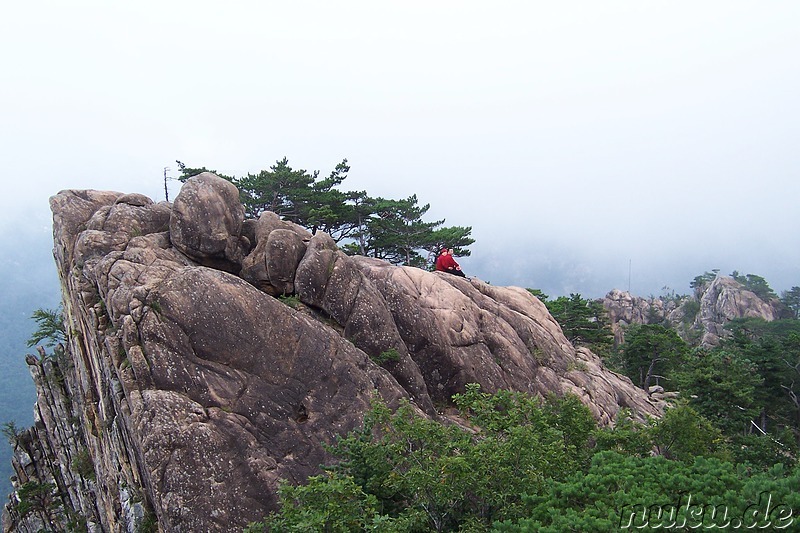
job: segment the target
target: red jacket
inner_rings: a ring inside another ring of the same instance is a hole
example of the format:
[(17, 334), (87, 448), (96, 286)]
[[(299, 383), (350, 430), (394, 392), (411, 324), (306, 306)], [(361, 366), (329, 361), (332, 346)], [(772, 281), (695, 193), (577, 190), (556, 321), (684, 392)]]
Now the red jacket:
[(453, 259), (452, 255), (448, 254), (442, 254), (437, 257), (435, 269), (438, 271), (459, 270), (459, 266), (457, 262)]

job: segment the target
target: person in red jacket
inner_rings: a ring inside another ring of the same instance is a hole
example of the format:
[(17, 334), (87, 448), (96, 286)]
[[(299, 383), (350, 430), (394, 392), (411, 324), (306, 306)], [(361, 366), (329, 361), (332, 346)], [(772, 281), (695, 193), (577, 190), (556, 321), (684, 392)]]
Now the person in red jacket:
[(437, 258), (435, 267), (436, 271), (446, 272), (461, 277), (466, 277), (459, 265), (454, 259), (452, 254), (453, 250), (451, 249), (443, 248)]

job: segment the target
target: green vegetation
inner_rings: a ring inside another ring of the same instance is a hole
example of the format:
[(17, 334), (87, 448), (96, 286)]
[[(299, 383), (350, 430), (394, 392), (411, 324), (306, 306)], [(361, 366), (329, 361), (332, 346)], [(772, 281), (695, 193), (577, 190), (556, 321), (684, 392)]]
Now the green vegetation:
[(86, 519), (83, 515), (65, 510), (64, 501), (65, 495), (58, 492), (56, 485), (52, 483), (45, 483), (30, 481), (21, 486), (17, 491), (19, 501), (16, 505), (16, 510), (23, 519), (31, 515), (36, 515), (48, 528), (39, 531), (70, 532), (81, 532), (86, 531)]
[(297, 295), (282, 295), (278, 296), (278, 300), (285, 304), (293, 309), (298, 309), (302, 303)]
[(763, 378), (759, 375), (758, 370), (748, 359), (739, 356), (736, 352), (723, 349), (707, 350), (697, 349), (684, 360), (685, 367), (676, 373), (678, 389), (691, 399), (691, 404), (728, 434), (747, 433), (750, 428), (750, 421), (758, 419), (759, 411), (755, 399), (755, 392), (763, 383)]
[(732, 278), (743, 285), (748, 290), (756, 294), (760, 298), (765, 301), (777, 299), (777, 294), (772, 289), (764, 278), (753, 274), (741, 275), (736, 271), (732, 271), (731, 276)]
[(153, 511), (149, 509), (147, 509), (145, 514), (138, 526), (137, 531), (139, 533), (157, 533), (159, 530), (157, 517)]
[[(428, 421), (409, 403), (394, 411), (377, 401), (359, 429), (342, 438), (330, 449), (337, 461), (302, 485), (282, 484), (279, 493), (281, 510), (250, 526), (249, 531), (512, 531), (605, 531), (650, 525), (654, 509), (675, 509), (675, 523), (696, 518), (686, 500), (690, 495), (696, 505), (725, 510), (730, 517), (744, 517), (768, 495), (777, 509), (800, 509), (798, 452), (800, 433), (800, 287), (782, 293), (780, 301), (794, 318), (771, 322), (749, 318), (729, 323), (730, 338), (714, 349), (693, 349), (662, 323), (628, 327), (625, 344), (613, 351), (611, 330), (601, 305), (575, 294), (551, 300), (540, 291), (530, 290), (546, 304), (572, 342), (587, 346), (605, 358), (609, 366), (628, 375), (643, 388), (656, 383), (682, 394), (661, 420), (639, 421), (623, 409), (613, 427), (598, 428), (584, 405), (574, 397), (540, 399), (508, 391), (486, 394), (473, 384), (453, 399), (459, 423)], [(443, 221), (423, 223), (429, 205), (418, 206), (416, 196), (397, 201), (338, 191), (348, 169), (345, 161), (326, 179), (292, 170), (285, 159), (268, 171), (234, 181), (246, 197), (250, 217), (270, 208), (289, 220), (330, 233), (346, 250), (425, 267), (424, 252), (435, 252), (442, 244), (471, 243), (470, 228), (441, 228)], [(21, 515), (36, 513), (55, 522), (64, 511), (60, 493), (52, 483), (27, 482), (19, 489)], [(27, 345), (59, 349), (66, 337), (61, 310), (39, 309), (32, 316), (38, 326)], [(731, 275), (761, 298), (778, 298), (762, 277)], [(90, 479), (95, 475), (87, 449), (72, 459), (72, 469)], [(782, 514), (752, 517), (755, 528), (781, 525)], [(12, 421), (1, 430), (12, 445), (19, 439), (20, 431)], [(694, 289), (708, 285), (717, 275), (708, 272), (691, 282)], [(380, 364), (399, 358), (397, 350), (388, 350), (373, 358)], [(155, 515), (147, 513), (140, 530), (157, 530)], [(697, 315), (691, 299), (684, 309), (686, 317)], [(288, 305), (296, 304), (296, 296), (281, 298)], [(580, 362), (569, 362), (569, 369), (581, 370)], [(162, 312), (157, 301), (150, 308)]]
[(84, 448), (78, 452), (78, 453), (72, 460), (71, 466), (74, 472), (86, 479), (95, 480), (96, 478), (96, 474), (94, 468), (94, 464), (91, 455), (88, 450)]
[(790, 290), (781, 292), (780, 302), (790, 311), (790, 318), (796, 319), (800, 318), (800, 287), (794, 285)]
[(37, 328), (27, 342), (27, 347), (33, 347), (42, 343), (47, 347), (52, 347), (64, 342), (66, 338), (66, 334), (63, 315), (60, 309), (44, 309), (40, 308), (34, 311), (31, 318), (37, 323)]
[(717, 272), (708, 272), (707, 270), (704, 274), (696, 276), (690, 283), (690, 288), (694, 289), (696, 292), (701, 291), (711, 283), (717, 276)]
[(572, 294), (568, 297), (559, 297), (550, 301), (545, 294), (538, 290), (528, 289), (533, 295), (543, 301), (551, 314), (560, 324), (565, 335), (573, 344), (587, 346), (596, 353), (601, 354), (607, 353), (613, 345), (613, 335), (606, 311), (600, 301), (584, 299), (580, 294)]
[(21, 486), (17, 492), (19, 499), (17, 506), (17, 510), (21, 517), (25, 517), (32, 513), (39, 513), (43, 515), (49, 523), (56, 523), (52, 519), (56, 513), (62, 506), (57, 494), (55, 485), (51, 483), (27, 482)]
[(649, 530), (671, 529), (682, 531), (711, 528), (723, 531), (739, 524), (741, 528), (787, 528), (797, 521), (796, 511), (800, 505), (800, 496), (796, 491), (800, 478), (800, 468), (788, 472), (779, 465), (764, 474), (750, 475), (732, 463), (713, 458), (699, 457), (689, 463), (671, 461), (663, 457), (638, 457), (607, 450), (593, 456), (591, 465), (586, 472), (576, 472), (565, 480), (556, 480), (542, 494), (526, 495), (525, 502), (530, 510), (529, 515), (516, 521), (508, 520), (495, 524), (495, 531), (559, 533), (566, 531), (584, 531), (601, 532), (644, 529)]
[(700, 302), (693, 299), (689, 299), (681, 306), (684, 314), (683, 323), (689, 327), (696, 319), (701, 307)]
[[(239, 178), (213, 172), (236, 185), (240, 192), (240, 198), (248, 217), (255, 218), (265, 211), (272, 211), (282, 218), (308, 228), (313, 232), (319, 230), (328, 233), (347, 254), (358, 254), (383, 259), (392, 263), (431, 268), (437, 251), (445, 245), (454, 249), (455, 256), (470, 256), (468, 246), (476, 242), (470, 237), (472, 228), (458, 226), (444, 227), (444, 219), (428, 223), (422, 219), (430, 208), (429, 204), (419, 205), (416, 194), (401, 200), (371, 197), (364, 191), (343, 191), (338, 188), (345, 180), (350, 169), (346, 159), (339, 163), (327, 178), (321, 178), (318, 171), (294, 170), (285, 158), (266, 170)], [(178, 161), (181, 182), (209, 169), (203, 168), (190, 168)]]
[(375, 356), (370, 356), (371, 360), (377, 364), (382, 365), (385, 363), (393, 361), (397, 361), (400, 359), (400, 355), (396, 348), (391, 348)]
[(163, 315), (163, 311), (160, 302), (157, 300), (153, 300), (148, 304), (150, 308), (150, 309), (154, 312), (159, 316)]
[(464, 527), (484, 529), (499, 519), (518, 517), (525, 512), (522, 497), (526, 491), (543, 489), (551, 478), (565, 479), (569, 473), (588, 465), (589, 439), (594, 428), (594, 422), (587, 408), (575, 397), (543, 401), (523, 394), (502, 391), (494, 395), (484, 394), (473, 384), (454, 400), (466, 422), (482, 429), (480, 433), (422, 418), (409, 403), (392, 412), (385, 404), (375, 402), (362, 428), (341, 439), (331, 451), (342, 460), (323, 475), (310, 478), (305, 486), (283, 485), (279, 494), (283, 508), (260, 524), (252, 524), (250, 531), (291, 531), (295, 530), (348, 531), (378, 527), (382, 531), (448, 531)]
[(14, 421), (4, 422), (0, 431), (7, 440), (10, 445), (14, 448), (18, 445), (20, 436), (21, 430)]
[(732, 333), (731, 339), (723, 344), (722, 349), (726, 350), (736, 358), (747, 362), (753, 367), (760, 381), (755, 384), (753, 394), (753, 408), (760, 412), (756, 423), (760, 431), (767, 432), (783, 428), (790, 429), (794, 434), (796, 442), (800, 440), (800, 321), (791, 319), (768, 322), (761, 319), (749, 318), (732, 321), (727, 327)]
[[(12, 239), (14, 253), (6, 255), (0, 263), (0, 276), (5, 280), (0, 301), (0, 313), (4, 317), (0, 323), (0, 424), (13, 423), (22, 430), (34, 423), (33, 406), (37, 396), (35, 387), (25, 360), (25, 353), (38, 353), (29, 349), (27, 344), (38, 324), (30, 318), (37, 307), (58, 309), (61, 292), (53, 265), (52, 250), (52, 233), (37, 231), (34, 235), (18, 227), (21, 232)], [(13, 490), (9, 479), (14, 473), (10, 463), (14, 447), (7, 444), (5, 438), (0, 438), (0, 495), (7, 495)]]
[(660, 324), (646, 324), (642, 325), (632, 325), (625, 329), (625, 341), (622, 345), (617, 360), (619, 369), (626, 375), (638, 386), (646, 390), (652, 385), (657, 384), (671, 388), (675, 388), (669, 386), (673, 370), (680, 367), (689, 349), (688, 345), (678, 336), (676, 332)]
[(788, 465), (794, 464), (800, 440), (800, 321), (791, 319), (768, 322), (761, 318), (736, 319), (726, 326), (732, 335), (715, 348), (692, 348), (673, 331), (660, 325), (636, 325), (627, 327), (625, 341), (621, 348), (606, 358), (608, 366), (631, 378), (634, 383), (644, 388), (657, 383), (667, 390), (678, 391), (687, 404), (705, 418), (712, 421), (727, 442), (736, 462), (746, 462), (763, 469), (779, 462)]
[[(591, 343), (591, 333), (604, 331), (603, 314), (590, 312), (591, 304), (575, 294), (550, 301), (540, 291), (528, 290), (544, 301), (571, 341), (586, 344), (604, 359), (608, 367), (629, 377), (637, 385), (645, 389), (655, 384), (669, 391), (678, 391), (689, 407), (708, 420), (713, 420), (716, 429), (720, 431), (735, 462), (744, 462), (764, 469), (778, 463), (788, 466), (794, 463), (800, 441), (800, 320), (789, 318), (768, 322), (759, 318), (736, 319), (725, 325), (729, 333), (715, 348), (692, 347), (664, 323), (636, 324), (625, 327), (625, 343), (610, 351), (602, 344)], [(750, 274), (743, 276), (734, 271), (732, 277), (761, 298), (776, 301), (775, 293), (761, 276)], [(800, 287), (782, 294), (781, 304), (794, 316), (800, 300)], [(692, 321), (701, 306), (695, 298), (687, 298), (683, 305), (686, 323)], [(717, 272), (708, 272), (694, 278), (690, 285), (697, 290), (705, 287), (716, 278)]]
[[(774, 506), (800, 508), (800, 497), (795, 490), (800, 479), (800, 467), (787, 461), (762, 468), (747, 461), (734, 461), (730, 441), (694, 408), (684, 404), (668, 410), (662, 419), (636, 422), (623, 410), (613, 428), (598, 428), (586, 407), (575, 397), (539, 399), (504, 390), (492, 395), (481, 392), (477, 385), (468, 385), (466, 392), (453, 398), (463, 422), (458, 425), (435, 422), (419, 416), (413, 407), (406, 403), (394, 412), (377, 400), (361, 428), (342, 438), (331, 450), (339, 461), (302, 485), (282, 484), (279, 493), (281, 510), (250, 526), (247, 532), (320, 531), (613, 531), (633, 520), (640, 526), (652, 518), (645, 514), (659, 506), (680, 507), (690, 495), (695, 506), (727, 507), (731, 517), (745, 518), (747, 508), (764, 504), (762, 494), (772, 494)], [(760, 525), (779, 525), (783, 515), (751, 516)], [(675, 519), (701, 517), (688, 505)]]
[[(607, 364), (644, 388), (656, 384), (681, 394), (660, 420), (638, 421), (623, 409), (612, 427), (598, 428), (580, 401), (570, 396), (543, 401), (506, 391), (486, 395), (474, 385), (453, 398), (462, 423), (446, 425), (417, 416), (415, 408), (405, 404), (395, 412), (376, 402), (360, 429), (344, 437), (331, 450), (338, 461), (300, 486), (284, 484), (280, 492), (281, 510), (250, 526), (250, 532), (319, 530), (332, 531), (611, 531), (623, 528), (787, 527), (798, 519), (800, 468), (797, 460), (800, 437), (800, 320), (790, 319), (769, 322), (753, 318), (734, 320), (726, 326), (730, 333), (717, 348), (693, 348), (663, 323), (628, 326), (622, 346), (611, 349), (611, 331), (601, 306), (575, 294), (550, 300), (540, 291), (530, 290), (555, 316), (569, 339), (602, 355)], [(738, 277), (746, 288), (763, 297), (775, 297), (762, 277), (750, 275)], [(784, 292), (781, 303), (796, 314), (800, 289)], [(717, 275), (708, 272), (692, 281), (695, 290), (708, 285)], [(695, 316), (700, 306), (688, 306), (684, 314)]]
[[(751, 291), (764, 301), (768, 301), (778, 299), (777, 295), (765, 279), (761, 276), (753, 274), (742, 275), (738, 271), (734, 270), (730, 275), (734, 280), (743, 285), (745, 289)], [(718, 271), (706, 272), (702, 275), (696, 276), (690, 284), (690, 287), (696, 291), (700, 291), (709, 285), (718, 276)]]

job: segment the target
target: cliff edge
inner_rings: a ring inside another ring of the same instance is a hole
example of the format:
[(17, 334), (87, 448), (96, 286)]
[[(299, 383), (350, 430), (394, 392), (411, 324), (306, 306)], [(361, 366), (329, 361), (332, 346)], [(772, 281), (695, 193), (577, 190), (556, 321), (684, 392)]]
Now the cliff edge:
[[(571, 345), (544, 305), (523, 288), (503, 287), (342, 253), (328, 234), (313, 234), (268, 212), (256, 220), (246, 220), (235, 186), (207, 172), (187, 181), (173, 203), (155, 203), (144, 195), (69, 189), (51, 198), (56, 263), (62, 286), (67, 339), (61, 356), (28, 359), (39, 393), (35, 426), (19, 435), (15, 452), (15, 490), (5, 512), (4, 531), (37, 531), (44, 523), (82, 521), (89, 531), (132, 531), (157, 527), (164, 531), (235, 531), (275, 509), (279, 480), (303, 481), (329, 459), (324, 445), (358, 426), (375, 395), (392, 406), (407, 398), (425, 417), (440, 418), (452, 395), (474, 382), (490, 393), (505, 388), (537, 394), (577, 394), (602, 424), (612, 423), (619, 408), (626, 407), (641, 415), (659, 415), (661, 406), (626, 378), (607, 370), (595, 353)], [(52, 486), (44, 504), (21, 513), (22, 487)]]

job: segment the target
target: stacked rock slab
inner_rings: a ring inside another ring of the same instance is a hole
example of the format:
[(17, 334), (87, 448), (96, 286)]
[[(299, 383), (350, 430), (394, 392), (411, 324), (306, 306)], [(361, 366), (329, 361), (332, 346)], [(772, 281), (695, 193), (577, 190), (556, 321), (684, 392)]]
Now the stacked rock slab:
[[(68, 336), (64, 369), (76, 452), (88, 455), (94, 467), (91, 473), (78, 472), (72, 463), (58, 467), (71, 472), (60, 480), (73, 495), (64, 507), (84, 517), (90, 531), (133, 531), (149, 520), (165, 531), (232, 531), (261, 518), (276, 507), (276, 490), (281, 480), (300, 482), (330, 460), (325, 445), (358, 426), (376, 396), (392, 406), (406, 399), (418, 407), (420, 415), (438, 418), (437, 408), (474, 381), (490, 392), (505, 388), (535, 393), (576, 393), (603, 424), (612, 423), (618, 410), (625, 406), (642, 415), (659, 415), (661, 407), (627, 379), (605, 369), (593, 352), (571, 346), (542, 303), (524, 289), (499, 287), (368, 258), (345, 256), (327, 234), (312, 234), (271, 214), (247, 221), (232, 184), (207, 172), (186, 182), (174, 203), (155, 203), (143, 196), (93, 191), (63, 191), (52, 198), (56, 263), (62, 284)], [(18, 483), (28, 472), (46, 478), (25, 460), (16, 462)], [(28, 527), (11, 505), (6, 519), (19, 531)], [(299, 310), (281, 301), (287, 295), (303, 303)]]

